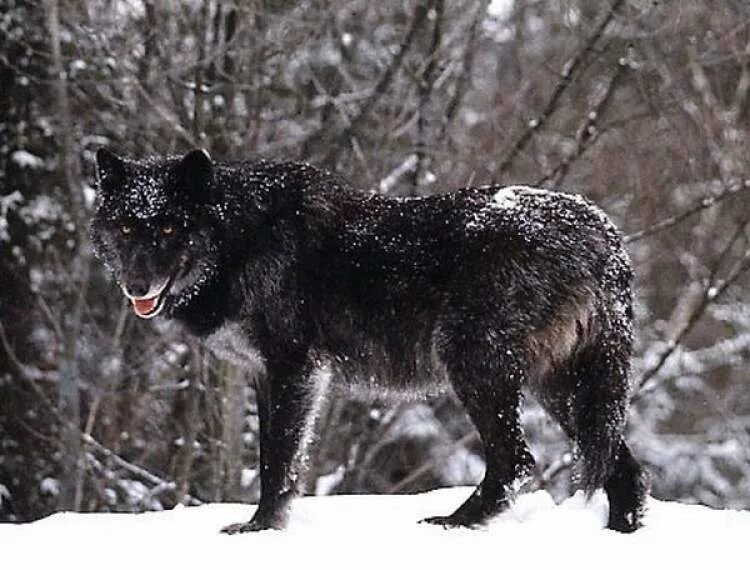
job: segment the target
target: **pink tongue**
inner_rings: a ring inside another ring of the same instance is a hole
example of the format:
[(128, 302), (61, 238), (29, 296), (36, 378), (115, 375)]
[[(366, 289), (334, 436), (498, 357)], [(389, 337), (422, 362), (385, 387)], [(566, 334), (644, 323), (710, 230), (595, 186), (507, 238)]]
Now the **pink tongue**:
[(132, 300), (134, 311), (139, 315), (146, 315), (152, 312), (156, 306), (158, 302), (158, 296), (152, 298), (146, 299)]

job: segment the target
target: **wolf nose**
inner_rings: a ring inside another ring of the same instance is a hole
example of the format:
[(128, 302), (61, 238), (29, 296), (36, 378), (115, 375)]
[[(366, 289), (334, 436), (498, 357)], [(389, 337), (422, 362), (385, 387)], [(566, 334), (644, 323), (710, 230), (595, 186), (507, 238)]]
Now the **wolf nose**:
[(143, 297), (149, 292), (150, 288), (150, 284), (147, 280), (143, 279), (133, 279), (124, 284), (124, 289), (128, 296), (133, 297)]

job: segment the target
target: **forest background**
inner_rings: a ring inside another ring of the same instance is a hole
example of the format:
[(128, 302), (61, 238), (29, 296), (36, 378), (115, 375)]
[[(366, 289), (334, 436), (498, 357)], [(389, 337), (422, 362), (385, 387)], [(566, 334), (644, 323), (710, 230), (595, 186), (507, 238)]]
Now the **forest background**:
[[(633, 371), (634, 395), (628, 439), (652, 472), (654, 496), (721, 507), (750, 508), (750, 292), (748, 288), (750, 195), (750, 3), (742, 0), (693, 1), (611, 0), (401, 0), (397, 1), (287, 0), (156, 2), (148, 0), (0, 0), (0, 521), (28, 521), (60, 509), (91, 511), (136, 511), (211, 501), (254, 501), (257, 497), (257, 421), (253, 389), (240, 371), (216, 359), (169, 323), (138, 321), (91, 252), (87, 229), (95, 198), (94, 154), (101, 145), (128, 156), (175, 154), (201, 146), (220, 159), (301, 159), (335, 170), (361, 189), (396, 196), (423, 196), (471, 184), (524, 183), (580, 193), (601, 205), (623, 230), (636, 270), (637, 343)], [(324, 408), (308, 493), (400, 493), (476, 482), (484, 469), (477, 436), (451, 395), (433, 401), (396, 404), (333, 398)], [(558, 427), (528, 398), (523, 420), (539, 466), (535, 485), (561, 496), (570, 490), (571, 452)]]

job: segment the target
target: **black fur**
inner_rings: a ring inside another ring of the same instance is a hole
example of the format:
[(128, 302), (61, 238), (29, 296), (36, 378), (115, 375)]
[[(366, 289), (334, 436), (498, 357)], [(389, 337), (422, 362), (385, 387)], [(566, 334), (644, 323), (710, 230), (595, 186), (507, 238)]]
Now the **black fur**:
[(243, 366), (256, 376), (261, 435), (261, 501), (251, 521), (224, 529), (230, 533), (283, 527), (288, 506), (304, 475), (304, 454), (318, 402), (330, 376), (334, 385), (375, 392), (414, 396), (452, 387), (473, 421), (484, 445), (487, 470), (477, 490), (451, 515), (426, 520), (449, 526), (474, 526), (503, 510), (534, 466), (518, 421), (522, 386), (528, 387), (576, 444), (582, 458), (582, 483), (588, 492), (604, 486), (610, 501), (609, 528), (630, 532), (639, 526), (647, 490), (645, 473), (623, 442), (632, 338), (631, 269), (618, 232), (602, 212), (580, 197), (521, 187), (468, 188), (429, 198), (395, 199), (355, 191), (325, 171), (301, 163), (214, 164), (199, 150), (180, 158), (127, 161), (101, 150), (98, 159), (101, 193), (91, 232), (96, 249), (131, 297), (168, 282), (157, 301), (164, 314), (180, 322), (223, 356)]

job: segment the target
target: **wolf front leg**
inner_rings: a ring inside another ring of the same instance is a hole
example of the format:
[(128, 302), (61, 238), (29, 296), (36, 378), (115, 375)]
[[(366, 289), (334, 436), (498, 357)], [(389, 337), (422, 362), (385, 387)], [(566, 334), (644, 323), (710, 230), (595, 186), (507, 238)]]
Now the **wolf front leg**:
[(486, 470), (483, 480), (468, 499), (452, 515), (427, 517), (422, 522), (450, 527), (474, 527), (484, 523), (497, 514), (508, 508), (518, 488), (533, 471), (534, 461), (523, 437), (519, 413), (522, 379), (527, 368), (521, 357), (525, 348), (508, 339), (496, 345), (487, 341), (490, 335), (464, 333), (460, 332), (446, 342), (443, 352), (452, 386), (475, 426), (483, 444)]
[(294, 365), (287, 362), (267, 366), (268, 375), (256, 384), (260, 434), (260, 464), (261, 496), (257, 509), (249, 522), (233, 524), (222, 529), (223, 533), (234, 534), (270, 529), (282, 529), (286, 524), (291, 501), (302, 487), (307, 466), (306, 451), (312, 439), (315, 420), (328, 380), (328, 375), (325, 371), (315, 370), (308, 361)]

